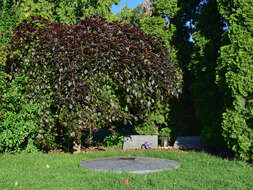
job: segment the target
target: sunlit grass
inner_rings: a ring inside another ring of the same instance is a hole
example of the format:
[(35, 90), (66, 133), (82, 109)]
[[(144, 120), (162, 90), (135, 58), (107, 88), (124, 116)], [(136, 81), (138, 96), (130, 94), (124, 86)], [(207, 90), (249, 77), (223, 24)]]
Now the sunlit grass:
[[(203, 190), (207, 189), (214, 190), (227, 189), (232, 190), (253, 189), (253, 167), (246, 163), (238, 161), (231, 161), (222, 159), (205, 153), (191, 152), (152, 151), (108, 151), (96, 153), (84, 153), (75, 155), (67, 154), (44, 154), (40, 153), (32, 154), (21, 154), (13, 155), (5, 154), (0, 156), (0, 190), (4, 190), (8, 189), (12, 190), (16, 189), (33, 190), (100, 190), (136, 189), (141, 190), (147, 189), (154, 190), (169, 189), (196, 190), (198, 189)], [(147, 174), (136, 174), (126, 173), (120, 174), (108, 172), (106, 173), (93, 172), (78, 166), (81, 161), (89, 159), (116, 156), (123, 156), (145, 156), (163, 158), (176, 161), (181, 164), (181, 168), (177, 169)], [(129, 180), (129, 185), (124, 184), (124, 180)]]

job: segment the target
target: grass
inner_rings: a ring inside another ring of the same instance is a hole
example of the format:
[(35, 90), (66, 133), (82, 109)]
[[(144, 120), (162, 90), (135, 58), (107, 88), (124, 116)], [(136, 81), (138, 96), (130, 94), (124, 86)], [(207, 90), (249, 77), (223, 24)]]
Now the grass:
[[(74, 155), (68, 154), (44, 154), (40, 153), (32, 154), (19, 154), (15, 155), (5, 154), (0, 156), (0, 190), (13, 190), (17, 189), (30, 190), (119, 190), (123, 189), (154, 190), (168, 190), (172, 189), (179, 190), (232, 190), (253, 190), (253, 167), (246, 163), (239, 161), (231, 161), (213, 156), (205, 153), (195, 152), (183, 152), (161, 151), (149, 150), (151, 151), (116, 151), (94, 152), (83, 153)], [(77, 166), (81, 161), (89, 159), (116, 156), (124, 156), (145, 156), (163, 158), (177, 161), (181, 164), (181, 168), (177, 169), (147, 174), (138, 174), (124, 173), (120, 174), (108, 172), (106, 173), (94, 172)], [(124, 185), (124, 180), (129, 180), (129, 185)]]

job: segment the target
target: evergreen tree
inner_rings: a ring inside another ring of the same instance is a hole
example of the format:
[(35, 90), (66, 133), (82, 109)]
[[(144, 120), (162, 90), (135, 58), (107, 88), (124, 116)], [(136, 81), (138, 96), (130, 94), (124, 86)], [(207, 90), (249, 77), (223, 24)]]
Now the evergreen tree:
[(222, 44), (221, 38), (223, 33), (224, 21), (218, 11), (217, 6), (216, 0), (209, 0), (207, 1), (203, 1), (196, 7), (195, 20), (194, 24), (195, 26), (195, 30), (193, 34), (194, 43), (193, 50), (188, 67), (193, 77), (193, 81), (190, 86), (190, 90), (192, 94), (195, 110), (196, 117), (200, 120), (201, 124), (203, 127), (201, 134), (206, 143), (210, 145), (224, 145), (222, 134), (221, 124), (221, 114), (223, 110), (223, 95), (221, 91), (219, 91), (217, 86), (215, 83), (216, 71), (217, 63), (217, 59), (219, 55), (219, 49)]
[(171, 108), (172, 109), (171, 116), (171, 125), (174, 126), (174, 136), (195, 135), (199, 135), (202, 128), (199, 120), (196, 116), (193, 102), (193, 98), (189, 88), (193, 81), (193, 76), (189, 69), (189, 65), (193, 51), (193, 46), (194, 44), (191, 38), (192, 33), (194, 32), (196, 28), (194, 24), (197, 18), (198, 6), (201, 1), (199, 0), (190, 1), (184, 0), (178, 0), (178, 10), (176, 14), (170, 21), (175, 24), (176, 30), (173, 36), (171, 44), (175, 47), (178, 63), (183, 71), (183, 90), (181, 95), (179, 101), (171, 101)]
[(224, 92), (225, 98), (225, 111), (223, 114), (223, 119), (222, 123), (223, 133), (228, 146), (235, 152), (237, 156), (245, 160), (253, 160), (253, 0), (218, 0), (218, 4), (219, 10), (222, 15), (228, 22), (228, 30), (224, 36), (224, 40), (227, 44), (221, 47), (220, 51), (220, 55), (217, 68), (217, 74), (216, 81), (220, 88)]

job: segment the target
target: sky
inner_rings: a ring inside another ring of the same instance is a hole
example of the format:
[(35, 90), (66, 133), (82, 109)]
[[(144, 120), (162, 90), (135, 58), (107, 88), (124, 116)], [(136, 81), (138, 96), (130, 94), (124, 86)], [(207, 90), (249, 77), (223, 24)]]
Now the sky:
[(120, 12), (122, 8), (123, 8), (127, 5), (125, 4), (128, 3), (128, 8), (135, 8), (140, 4), (145, 2), (145, 0), (121, 0), (119, 5), (113, 5), (111, 9), (112, 13), (115, 13), (113, 14)]

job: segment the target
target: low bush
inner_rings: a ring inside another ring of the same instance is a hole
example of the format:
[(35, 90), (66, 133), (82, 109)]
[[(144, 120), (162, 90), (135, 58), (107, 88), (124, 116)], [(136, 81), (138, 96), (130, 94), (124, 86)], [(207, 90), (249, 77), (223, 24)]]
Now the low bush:
[(147, 135), (156, 135), (160, 134), (162, 128), (168, 127), (169, 113), (169, 104), (165, 103), (166, 104), (160, 104), (158, 101), (154, 109), (151, 109), (146, 112), (145, 122), (143, 124), (143, 121), (140, 121), (140, 123), (137, 123), (135, 129), (138, 134)]
[(112, 135), (108, 136), (104, 139), (105, 146), (110, 147), (115, 147), (122, 148), (123, 146), (124, 141), (124, 137), (123, 136), (119, 136)]
[(27, 81), (25, 77), (21, 76), (17, 77), (11, 82), (9, 82), (10, 75), (5, 73), (6, 63), (6, 57), (7, 55), (6, 48), (2, 47), (0, 49), (0, 152), (15, 152), (25, 150), (29, 152), (38, 150), (37, 149), (34, 143), (34, 140), (37, 133), (36, 122), (39, 116), (40, 109), (38, 104), (33, 104), (23, 99), (22, 98), (23, 85)]
[[(11, 44), (9, 61), (10, 65), (9, 69), (11, 74), (15, 73), (27, 76), (29, 81), (24, 88), (23, 96), (30, 101), (39, 103), (42, 107), (40, 119), (38, 123), (44, 130), (39, 131), (37, 142), (43, 142), (45, 146), (51, 147), (53, 142), (62, 143), (71, 138), (79, 145), (83, 129), (108, 126), (116, 122), (121, 126), (132, 126), (138, 124), (139, 128), (145, 127), (150, 122), (160, 122), (161, 116), (157, 115), (159, 105), (164, 105), (173, 96), (178, 96), (181, 90), (181, 71), (174, 65), (167, 48), (163, 46), (161, 41), (150, 35), (146, 35), (142, 30), (127, 24), (121, 24), (117, 22), (111, 23), (106, 22), (104, 18), (93, 16), (80, 21), (78, 25), (69, 25), (51, 22), (39, 17), (34, 17), (21, 23), (14, 31), (14, 37)], [(56, 141), (44, 141), (50, 133)], [(156, 119), (149, 121), (152, 114)]]
[(227, 109), (223, 116), (222, 129), (223, 127), (223, 136), (224, 136), (229, 148), (233, 151), (238, 158), (245, 160), (253, 160), (253, 124), (245, 121), (245, 118), (241, 117), (240, 113), (236, 112), (233, 110)]

